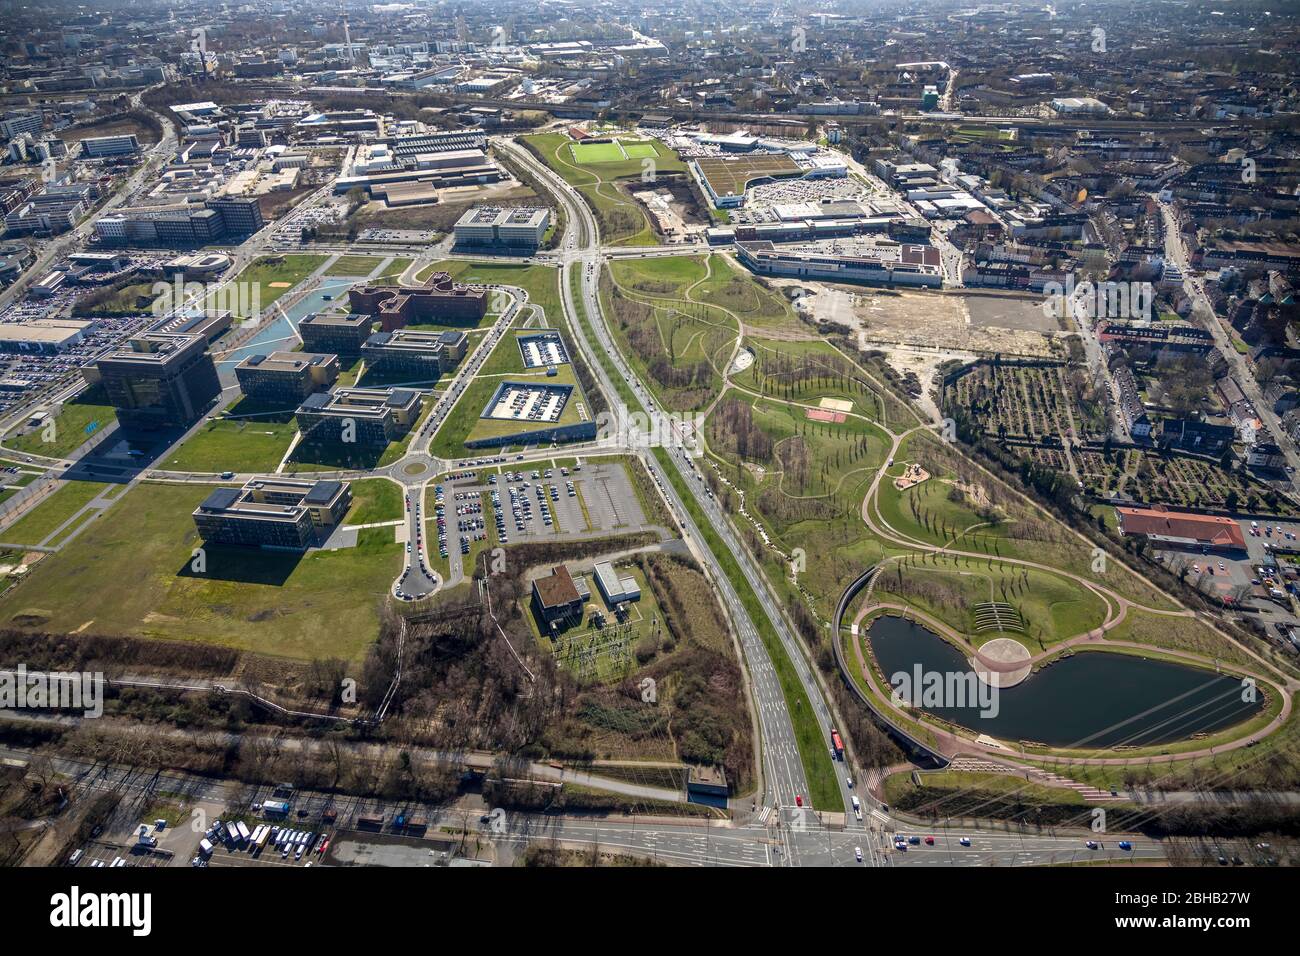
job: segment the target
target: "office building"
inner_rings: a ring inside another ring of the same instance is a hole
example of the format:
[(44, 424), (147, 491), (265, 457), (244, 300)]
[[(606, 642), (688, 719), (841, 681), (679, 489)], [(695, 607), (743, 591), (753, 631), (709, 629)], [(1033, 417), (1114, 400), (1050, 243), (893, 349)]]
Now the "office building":
[(241, 489), (224, 487), (216, 489), (192, 512), (196, 527), (205, 543), (282, 550), (303, 551), (324, 541), (346, 514), (352, 501), (350, 486), (345, 482), (330, 480), (263, 479), (252, 480)]
[(355, 313), (345, 315), (337, 314), (311, 313), (299, 322), (298, 331), (306, 351), (321, 353), (330, 353), (352, 357), (360, 355), (364, 344), (372, 332), (375, 320), (371, 315)]
[(340, 363), (336, 354), (277, 351), (270, 354), (257, 354), (247, 357), (236, 366), (235, 374), (243, 395), (258, 401), (281, 404), (287, 407), (295, 406), (312, 393), (329, 389), (339, 377)]
[(379, 372), (406, 375), (413, 380), (432, 382), (437, 380), (445, 369), (449, 369), (455, 362), (445, 355), (440, 332), (431, 332), (399, 329), (392, 332), (377, 332), (371, 335), (363, 345), (362, 354), (368, 368)]
[(412, 288), (394, 285), (367, 285), (354, 287), (349, 292), (349, 306), (353, 312), (366, 314), (380, 320), (383, 331), (391, 331), (413, 324), (477, 325), (487, 313), (487, 296), (486, 291), (455, 283), (447, 272), (438, 272), (429, 277), (421, 287)]
[(220, 214), (226, 235), (235, 236), (251, 235), (261, 229), (265, 224), (259, 200), (255, 197), (231, 196), (222, 196), (209, 201), (208, 207)]
[(140, 147), (137, 137), (133, 134), (123, 134), (95, 137), (89, 137), (81, 141), (82, 154), (87, 158), (100, 158), (134, 154), (138, 152)]
[(492, 206), (476, 206), (465, 212), (454, 225), (456, 246), (471, 248), (493, 249), (498, 251), (531, 254), (539, 248), (550, 224), (550, 209), (542, 207), (501, 208)]
[(366, 447), (381, 447), (404, 436), (418, 420), (422, 403), (420, 392), (408, 389), (341, 388), (331, 392), (318, 392), (308, 396), (297, 409), (296, 417), (304, 442), (327, 444), (353, 444)]
[(102, 384), (122, 426), (128, 429), (155, 429), (187, 426), (197, 420), (220, 394), (221, 388), (216, 369), (203, 334), (147, 332), (128, 340), (126, 344), (103, 355), (94, 364), (83, 369), (83, 375), (91, 385)]
[(29, 134), (35, 137), (41, 135), (43, 124), (41, 113), (34, 111), (18, 111), (6, 114), (5, 118), (0, 120), (0, 136), (6, 140), (18, 138), (25, 134)]

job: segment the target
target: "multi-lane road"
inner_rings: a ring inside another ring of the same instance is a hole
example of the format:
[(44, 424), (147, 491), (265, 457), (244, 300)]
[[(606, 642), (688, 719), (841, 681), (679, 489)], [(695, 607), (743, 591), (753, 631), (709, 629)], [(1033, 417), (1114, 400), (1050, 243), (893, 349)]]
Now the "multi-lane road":
[[(671, 436), (682, 435), (678, 424), (665, 415), (616, 347), (602, 318), (598, 296), (599, 273), (603, 263), (594, 216), (575, 190), (527, 151), (510, 142), (498, 145), (537, 176), (566, 208), (569, 226), (561, 245), (564, 263), (561, 278), (562, 296), (570, 330), (613, 408), (620, 405), (629, 392), (654, 422), (654, 435), (669, 440), (669, 459), (716, 535), (741, 567), (782, 647), (812, 708), (826, 749), (811, 757), (830, 762), (829, 739), (833, 723), (820, 681), (774, 596), (694, 463), (692, 436), (675, 443)], [(795, 820), (804, 819), (798, 804), (809, 805), (807, 780), (788, 704), (772, 660), (754, 622), (671, 481), (664, 475), (659, 483), (707, 568), (740, 636), (761, 731), (765, 789), (764, 804)], [(844, 815), (850, 826), (859, 825), (851, 812), (851, 793), (845, 773), (837, 765), (835, 772), (841, 798), (840, 806), (815, 808)], [(606, 361), (624, 381), (626, 388), (620, 391), (608, 377)], [(579, 269), (580, 301), (574, 301), (570, 272)], [(646, 455), (648, 467), (657, 472), (654, 457)]]
[[(458, 807), (430, 809), (427, 818), (431, 830), (470, 827), (499, 850), (521, 851), (530, 843), (554, 841), (566, 846), (647, 857), (667, 864), (697, 866), (766, 866), (797, 865), (835, 867), (867, 866), (873, 863), (892, 866), (936, 866), (1045, 865), (1090, 861), (1153, 861), (1165, 857), (1163, 844), (1138, 836), (1127, 837), (1133, 848), (1127, 851), (1118, 848), (1119, 835), (1099, 835), (1078, 831), (1018, 833), (1004, 830), (928, 828), (899, 823), (897, 828), (850, 830), (824, 826), (814, 817), (790, 822), (766, 813), (743, 825), (711, 820), (676, 820), (660, 817), (571, 817), (510, 811), (490, 815), (491, 823), (484, 824), (475, 810)], [(166, 794), (191, 806), (206, 802), (234, 808), (263, 796), (240, 783), (179, 771), (161, 771), (60, 757), (51, 758), (52, 769), (70, 780), (74, 791), (119, 793), (130, 806), (146, 807), (154, 794)], [(293, 798), (295, 814), (310, 824), (332, 809), (343, 827), (359, 814), (393, 817), (413, 809), (406, 803), (311, 791), (298, 791)], [(0, 747), (0, 758), (31, 759), (32, 752)], [(919, 838), (903, 852), (893, 847), (896, 834)], [(1087, 848), (1089, 838), (1098, 843), (1096, 849)]]

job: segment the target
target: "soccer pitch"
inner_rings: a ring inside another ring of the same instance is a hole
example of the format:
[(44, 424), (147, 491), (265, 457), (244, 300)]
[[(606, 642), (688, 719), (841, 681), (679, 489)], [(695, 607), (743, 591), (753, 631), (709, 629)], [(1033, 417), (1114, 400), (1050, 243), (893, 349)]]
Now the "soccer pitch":
[(616, 141), (607, 143), (576, 143), (571, 145), (570, 149), (573, 160), (580, 164), (595, 164), (621, 162), (627, 158), (620, 144)]
[(649, 141), (623, 141), (621, 145), (627, 157), (633, 159), (656, 158), (658, 155), (654, 143)]

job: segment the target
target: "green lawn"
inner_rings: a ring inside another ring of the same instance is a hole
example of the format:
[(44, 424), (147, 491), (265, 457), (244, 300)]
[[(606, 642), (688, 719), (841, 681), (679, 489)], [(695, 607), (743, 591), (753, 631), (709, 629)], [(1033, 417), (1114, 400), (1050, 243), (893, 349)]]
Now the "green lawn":
[(34, 429), (28, 433), (5, 439), (4, 446), (22, 453), (59, 458), (66, 457), (87, 440), (100, 428), (112, 423), (115, 418), (115, 411), (111, 405), (106, 404), (106, 396), (102, 389), (91, 389), (71, 401), (64, 403), (53, 421), (54, 431), (50, 442), (45, 441), (48, 425)]
[[(264, 257), (249, 265), (233, 281), (250, 284), (250, 289), (256, 290), (261, 309), (265, 309), (309, 276), (327, 260), (328, 256), (316, 254), (292, 254), (276, 257)], [(236, 315), (237, 319), (246, 316)]]
[(349, 511), (344, 520), (345, 524), (358, 525), (393, 520), (402, 518), (404, 513), (403, 490), (400, 486), (384, 478), (378, 478), (351, 482), (353, 501)]
[(410, 258), (403, 258), (399, 257), (393, 259), (385, 269), (377, 276), (375, 281), (384, 280), (392, 282), (396, 282), (403, 272), (411, 265), (414, 260)]
[(22, 586), (0, 600), (0, 620), (11, 626), (63, 633), (85, 627), (93, 632), (213, 643), (270, 655), (306, 659), (335, 657), (358, 661), (377, 633), (379, 609), (401, 564), (401, 551), (388, 528), (362, 531), (357, 548), (301, 555), (244, 548), (205, 547), (206, 569), (202, 574), (193, 569), (194, 549), (201, 545), (190, 514), (211, 490), (211, 486), (139, 485), (124, 496), (65, 549), (44, 559)]
[(0, 539), (16, 544), (39, 545), (67, 520), (106, 489), (108, 485), (96, 482), (69, 481), (37, 505), (12, 525), (0, 532)]
[[(569, 385), (574, 389), (556, 425), (569, 425), (581, 421), (580, 405), (590, 418), (591, 412), (574, 373), (572, 365), (560, 365), (554, 377), (547, 376), (544, 369), (525, 370), (517, 342), (519, 336), (529, 334), (535, 330), (512, 329), (503, 336), (449, 414), (436, 435), (431, 450), (437, 455), (451, 459), (465, 455), (465, 441), (545, 429), (550, 424), (488, 419), (480, 417), (484, 408), (500, 384), (506, 380), (543, 385)], [(566, 338), (568, 348), (573, 349), (573, 343)]]
[(573, 161), (582, 165), (622, 162), (626, 158), (622, 149), (615, 143), (574, 143), (569, 147)]
[[(559, 270), (549, 265), (481, 262), (462, 260), (446, 260), (433, 263), (420, 271), (416, 277), (417, 281), (423, 281), (436, 272), (448, 272), (455, 281), (470, 284), (501, 284), (521, 287), (528, 292), (529, 302), (542, 308), (548, 324), (555, 325), (560, 319), (562, 308), (559, 293)], [(490, 323), (496, 315), (490, 311), (484, 320), (484, 324)], [(489, 310), (494, 306), (489, 295)]]
[(296, 431), (296, 424), (249, 419), (217, 419), (206, 423), (159, 466), (163, 470), (219, 473), (227, 470), (238, 473), (275, 471), (288, 448)]
[(352, 255), (343, 255), (328, 267), (328, 272), (332, 275), (354, 277), (366, 277), (384, 261), (384, 256)]

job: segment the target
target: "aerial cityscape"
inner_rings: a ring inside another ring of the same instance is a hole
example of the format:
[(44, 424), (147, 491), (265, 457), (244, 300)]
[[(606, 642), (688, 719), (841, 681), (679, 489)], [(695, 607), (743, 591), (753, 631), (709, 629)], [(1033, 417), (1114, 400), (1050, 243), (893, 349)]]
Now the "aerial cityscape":
[(1300, 8), (1278, 1), (667, 0), (516, 0), (67, 2), (4, 5), (0, 65), (0, 867), (46, 869), (692, 867), (1023, 870), (1197, 868), (1226, 875), (1300, 864), (1300, 87)]

